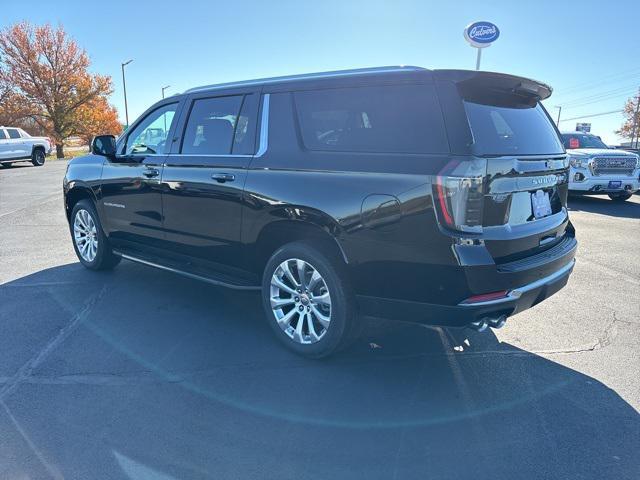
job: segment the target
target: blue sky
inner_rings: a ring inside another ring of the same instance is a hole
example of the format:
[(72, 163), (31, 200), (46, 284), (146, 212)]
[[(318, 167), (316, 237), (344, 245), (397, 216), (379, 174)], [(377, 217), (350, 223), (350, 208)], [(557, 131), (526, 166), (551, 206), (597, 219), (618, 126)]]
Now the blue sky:
[[(591, 1), (477, 1), (375, 0), (269, 1), (247, 0), (225, 1), (109, 1), (105, 2), (75, 1), (26, 1), (5, 3), (0, 9), (0, 28), (24, 19), (37, 23), (62, 23), (66, 29), (91, 56), (92, 70), (113, 76), (114, 90), (111, 100), (124, 118), (120, 62), (135, 59), (127, 68), (127, 89), (131, 121), (161, 96), (161, 86), (172, 85), (167, 91), (169, 95), (197, 85), (278, 75), (359, 67), (405, 64), (436, 68), (475, 68), (475, 51), (463, 40), (463, 27), (475, 19), (495, 22), (502, 32), (498, 42), (483, 51), (482, 69), (518, 74), (542, 80), (554, 87), (554, 94), (546, 104), (554, 119), (558, 112), (554, 105), (563, 105), (562, 118), (569, 118), (621, 109), (625, 101), (640, 85), (640, 63), (638, 59), (640, 2), (633, 0), (613, 2)], [(614, 114), (579, 120), (593, 123), (592, 130), (610, 143), (619, 142), (613, 131), (621, 125), (622, 115)], [(573, 120), (561, 123), (561, 129), (575, 129)]]

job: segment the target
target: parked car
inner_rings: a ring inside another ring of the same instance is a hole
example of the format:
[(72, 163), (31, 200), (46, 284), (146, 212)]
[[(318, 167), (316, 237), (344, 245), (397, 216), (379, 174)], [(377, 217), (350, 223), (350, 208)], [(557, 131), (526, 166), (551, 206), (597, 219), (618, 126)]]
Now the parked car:
[[(564, 287), (572, 270), (577, 243), (566, 207), (569, 164), (558, 133), (540, 101), (552, 94), (548, 85), (516, 76), (484, 72), (424, 69), (415, 67), (386, 67), (256, 80), (195, 88), (152, 105), (120, 138), (99, 135), (92, 144), (92, 154), (70, 161), (64, 181), (65, 206), (74, 247), (80, 262), (89, 269), (112, 269), (122, 258), (238, 290), (260, 290), (267, 319), (278, 338), (292, 350), (310, 357), (326, 356), (351, 342), (372, 317), (479, 329), (502, 326), (507, 318), (537, 304)], [(168, 124), (168, 140), (146, 145), (146, 131)]]
[(0, 127), (0, 165), (6, 167), (16, 162), (29, 161), (35, 166), (44, 166), (46, 155), (51, 154), (52, 144), (47, 137), (33, 137), (23, 130), (19, 128), (9, 127)]
[(634, 193), (640, 189), (640, 162), (639, 157), (636, 153), (610, 148), (596, 135), (580, 132), (568, 132), (562, 134), (563, 141), (570, 160), (570, 178), (569, 189), (572, 194), (588, 195), (599, 194), (606, 194), (614, 201), (626, 201)]

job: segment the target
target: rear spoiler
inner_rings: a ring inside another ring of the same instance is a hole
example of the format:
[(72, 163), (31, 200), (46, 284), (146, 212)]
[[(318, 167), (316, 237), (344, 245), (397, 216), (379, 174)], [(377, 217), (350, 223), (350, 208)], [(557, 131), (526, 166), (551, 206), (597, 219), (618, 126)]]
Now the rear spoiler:
[(434, 70), (433, 74), (436, 81), (453, 82), (464, 99), (480, 103), (499, 104), (517, 102), (533, 106), (538, 102), (547, 98), (552, 94), (552, 88), (547, 84), (528, 78), (493, 72), (457, 70)]

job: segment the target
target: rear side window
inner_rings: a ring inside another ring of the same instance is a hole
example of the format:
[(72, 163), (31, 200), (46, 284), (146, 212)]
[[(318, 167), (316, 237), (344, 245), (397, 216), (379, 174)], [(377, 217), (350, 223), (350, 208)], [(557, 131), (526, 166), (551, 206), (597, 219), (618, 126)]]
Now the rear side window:
[(17, 139), (21, 138), (19, 131), (16, 129), (7, 129), (7, 132), (9, 136), (9, 138), (13, 139)]
[(434, 88), (430, 85), (396, 85), (388, 86), (333, 89), (299, 92), (294, 95), (304, 146), (310, 150), (357, 152), (413, 153), (448, 153), (448, 146), (442, 116)]
[(0, 129), (0, 140), (7, 139), (7, 137), (3, 129)]
[(506, 155), (519, 154), (523, 155), (544, 154), (563, 154), (563, 147), (557, 133), (546, 114), (540, 105), (530, 106), (522, 104), (511, 106), (499, 106), (463, 101), (474, 140), (474, 153), (481, 155)]
[(181, 150), (182, 154), (213, 155), (227, 155), (231, 153), (235, 130), (238, 123), (240, 109), (243, 101), (243, 96), (229, 96), (194, 100), (186, 126)]

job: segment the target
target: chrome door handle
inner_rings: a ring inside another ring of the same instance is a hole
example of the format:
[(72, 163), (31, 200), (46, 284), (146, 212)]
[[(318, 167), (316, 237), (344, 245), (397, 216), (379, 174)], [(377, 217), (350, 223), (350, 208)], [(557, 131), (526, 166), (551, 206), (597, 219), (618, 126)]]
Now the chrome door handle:
[(219, 183), (231, 182), (235, 180), (235, 175), (227, 173), (218, 173), (216, 174), (212, 174), (211, 178), (215, 180)]
[(159, 170), (152, 168), (147, 167), (147, 171), (146, 169), (143, 173), (144, 176), (148, 178), (157, 177), (159, 174)]

